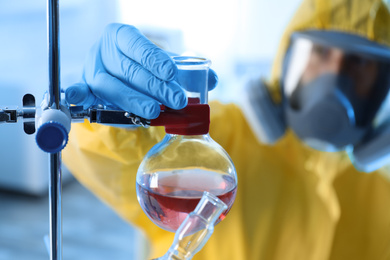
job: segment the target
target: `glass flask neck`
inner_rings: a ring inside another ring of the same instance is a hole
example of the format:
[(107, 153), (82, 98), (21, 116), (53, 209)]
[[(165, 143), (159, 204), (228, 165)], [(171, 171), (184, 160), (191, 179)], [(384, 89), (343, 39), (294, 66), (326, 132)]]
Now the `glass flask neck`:
[(166, 138), (172, 138), (189, 139), (204, 139), (208, 141), (210, 141), (207, 139), (211, 139), (212, 140), (209, 134), (210, 133), (203, 134), (185, 135), (178, 134), (174, 134), (166, 133)]
[(200, 135), (209, 133), (210, 117), (210, 108), (208, 104), (208, 77), (209, 67), (211, 63), (209, 60), (202, 58), (187, 56), (178, 56), (176, 57), (172, 57), (178, 69), (176, 80), (185, 91), (186, 91), (188, 102), (187, 106), (179, 110), (175, 110), (165, 106), (161, 106), (160, 116), (158, 118), (151, 120), (150, 126), (165, 126), (165, 130), (167, 134), (194, 135)]
[(209, 68), (211, 64), (210, 60), (204, 58), (188, 56), (178, 56), (176, 57), (172, 57), (178, 69), (177, 77), (177, 81), (186, 92), (189, 103), (202, 104), (208, 104), (208, 80)]

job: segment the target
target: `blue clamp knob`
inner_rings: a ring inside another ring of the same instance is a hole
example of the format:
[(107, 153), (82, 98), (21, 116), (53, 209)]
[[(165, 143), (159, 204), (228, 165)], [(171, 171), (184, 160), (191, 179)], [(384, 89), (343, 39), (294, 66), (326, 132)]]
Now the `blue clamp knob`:
[(66, 129), (63, 125), (59, 123), (54, 121), (50, 121), (45, 123), (41, 125), (37, 132), (36, 137), (36, 141), (38, 146), (44, 151), (48, 153), (57, 153), (61, 151), (66, 145), (68, 141), (68, 133)]
[(69, 111), (65, 108), (59, 109), (47, 109), (43, 111), (41, 116), (38, 119), (37, 125), (38, 125), (36, 136), (36, 141), (39, 148), (48, 153), (57, 153), (61, 151), (67, 144), (68, 140), (68, 133), (70, 132), (71, 122), (71, 117)]

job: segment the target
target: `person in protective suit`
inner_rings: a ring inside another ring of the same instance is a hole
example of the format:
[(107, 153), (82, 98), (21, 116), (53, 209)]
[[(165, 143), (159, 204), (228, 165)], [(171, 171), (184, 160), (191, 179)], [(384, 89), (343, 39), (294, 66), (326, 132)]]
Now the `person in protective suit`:
[[(380, 117), (389, 94), (390, 58), (390, 14), (384, 3), (378, 0), (304, 0), (289, 24), (281, 41), (269, 81), (253, 80), (245, 89), (246, 100), (242, 109), (234, 104), (222, 104), (216, 101), (211, 102), (210, 136), (228, 152), (237, 168), (238, 186), (236, 201), (225, 220), (218, 224), (209, 241), (193, 259), (278, 259), (282, 260), (363, 259), (390, 259), (390, 185), (386, 160), (388, 145), (386, 117)], [(69, 103), (88, 105), (101, 102), (112, 104), (146, 118), (158, 117), (160, 102), (177, 110), (186, 105), (185, 96), (174, 81), (175, 69), (168, 55), (156, 47), (131, 26), (114, 24), (108, 26), (100, 41), (93, 47), (86, 65), (82, 82), (67, 89), (66, 98)], [(64, 162), (77, 179), (117, 212), (123, 218), (141, 229), (150, 241), (151, 257), (158, 257), (164, 254), (173, 240), (174, 234), (160, 229), (149, 220), (137, 202), (135, 178), (138, 166), (149, 149), (163, 138), (165, 132), (159, 127), (127, 129), (87, 123), (73, 125), (69, 142), (63, 154)], [(210, 84), (216, 85), (214, 73)]]

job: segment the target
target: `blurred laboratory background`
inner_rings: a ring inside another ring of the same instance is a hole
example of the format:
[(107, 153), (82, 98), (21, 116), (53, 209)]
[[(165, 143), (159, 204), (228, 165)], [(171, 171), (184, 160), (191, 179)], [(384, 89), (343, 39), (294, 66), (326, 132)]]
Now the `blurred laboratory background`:
[[(119, 22), (134, 25), (159, 46), (171, 52), (208, 57), (212, 62), (212, 67), (219, 75), (219, 85), (210, 95), (210, 99), (218, 99), (224, 102), (235, 102), (247, 78), (255, 76), (267, 77), (281, 36), (285, 27), (301, 0), (200, 0), (194, 1), (172, 0), (64, 0), (60, 1), (60, 27), (61, 87), (65, 88), (80, 79), (85, 55), (108, 23)], [(43, 239), (49, 232), (48, 183), (49, 179), (48, 156), (36, 146), (34, 136), (25, 135), (22, 123), (0, 125), (0, 143), (2, 148), (0, 156), (0, 260), (23, 259), (36, 260), (49, 258)], [(30, 93), (34, 95), (38, 105), (48, 86), (46, 0), (0, 0), (0, 108), (21, 106), (23, 94)], [(141, 232), (126, 223), (73, 178), (67, 169), (63, 167), (63, 259), (117, 259), (143, 259), (147, 246)]]

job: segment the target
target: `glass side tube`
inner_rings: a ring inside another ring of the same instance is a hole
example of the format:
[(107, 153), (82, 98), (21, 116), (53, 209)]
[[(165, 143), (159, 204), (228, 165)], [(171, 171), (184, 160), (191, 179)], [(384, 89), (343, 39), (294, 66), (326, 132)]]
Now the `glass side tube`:
[(204, 192), (202, 197), (194, 211), (189, 214), (188, 215), (177, 230), (175, 234), (174, 240), (171, 246), (165, 255), (154, 260), (189, 260), (202, 249), (214, 231), (214, 226), (222, 213), (227, 209), (227, 205), (221, 200), (209, 192)]

